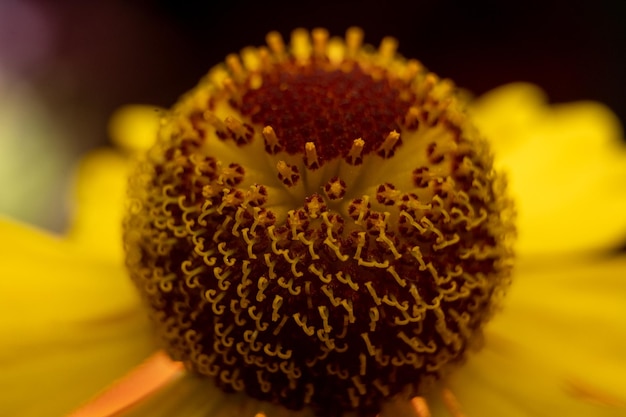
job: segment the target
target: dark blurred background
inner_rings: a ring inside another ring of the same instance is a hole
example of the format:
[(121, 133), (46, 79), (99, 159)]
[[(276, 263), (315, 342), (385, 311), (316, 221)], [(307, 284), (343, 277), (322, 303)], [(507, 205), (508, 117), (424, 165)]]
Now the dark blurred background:
[(533, 82), (543, 87), (553, 102), (595, 99), (609, 105), (625, 124), (626, 111), (626, 0), (469, 1), (465, 0), (395, 1), (252, 1), (240, 0), (192, 2), (169, 0), (47, 1), (41, 0), (0, 0), (0, 211), (53, 230), (62, 230), (65, 224), (65, 196), (71, 170), (80, 155), (107, 142), (106, 123), (111, 112), (124, 103), (147, 103), (168, 107), (185, 91), (191, 88), (210, 67), (249, 44), (260, 45), (269, 30), (279, 30), (286, 38), (294, 27), (326, 27), (334, 35), (342, 35), (351, 24), (363, 27), (366, 42), (376, 44), (388, 34), (400, 39), (399, 50), (404, 56), (418, 58), (431, 70), (478, 94), (505, 83), (521, 80)]

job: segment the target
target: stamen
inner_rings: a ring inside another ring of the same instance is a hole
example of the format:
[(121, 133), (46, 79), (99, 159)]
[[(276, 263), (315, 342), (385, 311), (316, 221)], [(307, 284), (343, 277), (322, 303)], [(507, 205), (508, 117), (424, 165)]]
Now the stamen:
[(314, 142), (307, 142), (305, 145), (305, 151), (304, 162), (308, 169), (314, 170), (320, 167), (320, 165)]
[(252, 47), (247, 47), (242, 50), (241, 55), (241, 59), (243, 63), (244, 68), (248, 71), (254, 72), (258, 71), (261, 65), (260, 59), (260, 55), (257, 49)]
[(313, 50), (314, 56), (318, 57), (322, 57), (326, 56), (326, 53), (329, 35), (327, 30), (322, 28), (315, 28), (312, 32), (313, 46)]
[(400, 134), (394, 130), (387, 135), (384, 141), (378, 150), (377, 154), (384, 158), (388, 158), (393, 156), (395, 149), (399, 143), (400, 138)]
[[(262, 46), (258, 48), (258, 52), (260, 63), (260, 69), (263, 71), (269, 71), (271, 67), (271, 53), (268, 47)], [(254, 75), (258, 77), (258, 73)], [(254, 88), (258, 88), (258, 85), (257, 87)]]
[(360, 28), (356, 27), (352, 27), (347, 30), (346, 35), (347, 56), (352, 56), (356, 55), (362, 44), (363, 38), (363, 32)]
[(217, 137), (224, 140), (229, 136), (229, 134), (225, 123), (221, 120), (213, 113), (209, 111), (205, 111), (202, 115), (204, 120), (206, 120), (209, 124), (215, 128)]
[(275, 133), (274, 129), (270, 126), (265, 126), (262, 131), (262, 134), (265, 140), (265, 148), (267, 152), (271, 154), (275, 154), (282, 150), (282, 146)]
[(285, 162), (281, 160), (277, 163), (276, 168), (278, 172), (278, 177), (281, 182), (286, 186), (290, 187), (296, 184), (300, 178), (299, 169), (294, 165), (290, 165)]
[(407, 129), (416, 129), (419, 125), (419, 119), (420, 113), (417, 107), (411, 106), (404, 117), (404, 124)]
[(398, 44), (396, 39), (392, 37), (383, 38), (379, 47), (379, 53), (383, 61), (388, 61), (393, 58), (397, 48)]
[(233, 138), (238, 145), (242, 145), (248, 143), (252, 139), (253, 133), (253, 129), (249, 125), (245, 125), (237, 119), (230, 116), (227, 116), (224, 120), (225, 125), (231, 134)]
[(403, 75), (403, 78), (405, 82), (409, 83), (414, 80), (418, 73), (425, 71), (423, 66), (418, 60), (412, 59), (407, 62), (407, 65), (405, 71)]
[(310, 40), (309, 32), (304, 29), (295, 29), (291, 35), (291, 53), (296, 59), (300, 61), (304, 61), (310, 57), (311, 55), (312, 46)]
[(163, 387), (183, 373), (183, 363), (172, 361), (164, 352), (159, 351), (118, 381), (84, 405), (66, 417), (110, 417), (117, 414), (143, 399), (155, 391)]
[(241, 103), (242, 98), (238, 88), (236, 84), (232, 78), (230, 77), (226, 77), (222, 82), (223, 88), (227, 91), (228, 91), (231, 100), (236, 103)]
[(285, 53), (285, 45), (282, 37), (280, 33), (276, 31), (272, 31), (267, 34), (266, 38), (266, 42), (270, 49), (273, 54), (278, 58), (283, 57)]
[(365, 142), (360, 138), (354, 140), (352, 146), (349, 151), (347, 157), (346, 155), (346, 160), (349, 164), (354, 165), (359, 165), (363, 162), (362, 155)]
[(236, 95), (240, 95), (237, 93), (239, 93), (238, 89), (236, 85), (231, 77), (227, 77), (223, 79), (222, 83), (224, 88), (231, 94)]
[(341, 199), (345, 195), (346, 189), (346, 183), (338, 177), (333, 177), (330, 181), (324, 185), (324, 191), (329, 200), (336, 200)]
[(345, 57), (346, 47), (345, 43), (341, 40), (336, 38), (331, 38), (328, 42), (327, 52), (327, 56), (330, 62), (334, 65), (339, 66), (343, 61)]
[(226, 64), (229, 69), (236, 80), (239, 81), (245, 77), (246, 73), (242, 65), (238, 54), (229, 54), (226, 58)]

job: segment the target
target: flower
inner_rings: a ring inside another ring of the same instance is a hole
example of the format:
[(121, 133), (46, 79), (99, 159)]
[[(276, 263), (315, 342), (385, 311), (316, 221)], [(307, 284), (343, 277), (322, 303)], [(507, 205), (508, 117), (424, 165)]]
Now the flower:
[[(253, 119), (273, 92), (259, 88), (273, 82), (245, 76), (248, 69), (265, 66), (266, 49), (243, 50), (244, 67), (234, 55), (227, 59), (230, 77), (217, 67), (194, 93), (188, 94), (164, 119), (141, 108), (129, 108), (113, 121), (113, 133), (121, 149), (97, 152), (84, 163), (77, 186), (79, 206), (74, 226), (65, 238), (52, 237), (5, 220), (0, 223), (6, 260), (2, 262), (3, 342), (0, 358), (4, 365), (2, 407), (12, 415), (63, 415), (141, 362), (159, 346), (125, 271), (120, 244), (123, 192), (131, 156), (144, 149), (160, 126), (159, 140), (133, 171), (124, 233), (127, 269), (143, 296), (167, 352), (196, 372), (183, 374), (158, 354), (120, 383), (151, 393), (155, 369), (168, 385), (126, 411), (128, 415), (305, 415), (237, 393), (225, 394), (197, 373), (212, 374), (210, 355), (241, 338), (259, 337), (264, 327), (237, 330), (237, 308), (246, 297), (231, 298), (232, 322), (223, 320), (215, 287), (198, 294), (187, 289), (207, 284), (197, 277), (207, 265), (227, 293), (227, 268), (238, 261), (244, 277), (263, 269), (251, 296), (282, 324), (281, 309), (297, 309), (279, 291), (298, 292), (292, 281), (270, 286), (272, 268), (297, 276), (305, 271), (327, 280), (331, 266), (314, 261), (325, 256), (333, 262), (333, 275), (345, 287), (366, 286), (368, 315), (354, 314), (354, 323), (365, 322), (354, 337), (349, 330), (336, 340), (360, 346), (330, 362), (329, 372), (346, 365), (352, 385), (327, 377), (334, 390), (315, 399), (321, 385), (300, 387), (292, 369), (283, 370), (283, 380), (259, 371), (259, 389), (248, 394), (293, 408), (304, 402), (327, 414), (376, 404), (352, 398), (367, 374), (362, 367), (374, 367), (377, 378), (367, 382), (400, 393), (393, 381), (405, 375), (378, 368), (386, 346), (375, 332), (377, 320), (387, 317), (423, 318), (428, 335), (419, 327), (399, 327), (413, 335), (435, 338), (444, 347), (425, 357), (432, 369), (425, 380), (406, 385), (414, 400), (386, 403), (381, 414), (388, 415), (461, 415), (458, 404), (470, 415), (618, 415), (624, 412), (625, 394), (619, 390), (626, 330), (623, 321), (626, 259), (598, 254), (618, 243), (626, 227), (626, 195), (619, 181), (626, 173), (626, 152), (619, 145), (620, 128), (609, 110), (591, 102), (547, 107), (539, 89), (525, 84), (508, 85), (473, 102), (468, 112), (482, 133), (491, 139), (496, 169), (507, 172), (519, 214), (518, 266), (502, 312), (484, 327), (484, 348), (466, 358), (464, 353), (481, 343), (484, 321), (498, 305), (499, 297), (484, 297), (508, 288), (510, 207), (481, 138), (474, 131), (449, 83), (425, 74), (417, 62), (394, 58), (395, 42), (385, 39), (378, 54), (360, 47), (360, 31), (351, 30), (344, 41), (329, 41), (324, 31), (315, 30), (312, 45), (306, 32), (296, 31), (291, 44), (296, 61), (328, 52), (329, 62), (343, 64), (343, 57), (358, 52), (360, 66), (343, 66), (328, 91), (344, 86), (346, 79), (366, 83), (365, 90), (351, 84), (347, 90), (367, 94), (374, 88), (383, 99), (397, 93), (390, 104), (401, 102), (402, 121), (391, 118), (378, 135), (358, 140), (352, 136), (326, 150), (317, 130), (293, 131), (304, 123), (273, 119), (256, 137), (254, 127), (223, 112), (225, 90), (231, 106)], [(419, 239), (413, 229), (430, 231), (424, 247), (437, 246), (450, 266), (437, 266), (430, 275), (445, 274), (461, 290), (452, 301), (467, 297), (473, 307), (464, 312), (462, 302), (440, 312), (457, 320), (455, 327), (420, 308), (417, 296), (415, 312), (393, 315), (378, 304), (409, 312), (401, 291), (408, 278), (403, 261), (424, 273), (430, 269), (405, 242)], [(335, 325), (336, 317), (351, 319), (348, 297), (337, 286), (320, 288), (313, 301), (334, 300), (344, 314), (320, 307), (318, 322), (293, 319), (303, 332)], [(432, 170), (442, 164), (471, 176), (467, 186), (459, 173), (451, 184), (414, 169), (406, 144), (420, 145)], [(289, 329), (313, 369), (317, 363), (305, 354), (330, 343), (322, 335), (298, 340), (298, 326)], [(318, 75), (291, 68), (304, 83), (308, 101), (294, 100), (299, 107), (329, 98), (306, 83)], [(189, 322), (212, 320), (216, 346), (205, 347)], [(469, 195), (464, 210), (455, 210), (465, 228), (447, 230), (444, 223), (453, 221), (450, 196)], [(236, 369), (228, 368), (230, 357), (223, 354), (218, 384), (237, 391)], [(199, 131), (216, 133), (211, 146), (221, 147), (219, 155), (197, 151)], [(386, 271), (389, 283), (357, 281), (355, 270), (366, 276), (369, 267)], [(274, 58), (287, 51), (276, 34), (267, 39)], [(288, 350), (270, 342), (267, 355), (290, 360)], [(407, 173), (421, 194), (406, 193), (401, 174)], [(262, 98), (238, 97), (247, 81)], [(172, 274), (172, 262), (184, 272), (185, 290)], [(418, 345), (404, 333), (407, 346), (430, 354), (431, 347)], [(33, 392), (56, 392), (34, 403), (28, 401)], [(383, 120), (389, 105), (367, 108)], [(440, 205), (424, 207), (426, 196), (439, 196)], [(410, 363), (409, 351), (400, 354), (396, 368)], [(216, 308), (211, 317), (196, 308), (198, 303)], [(397, 77), (386, 84), (375, 84), (386, 75), (381, 67)], [(373, 205), (360, 198), (370, 184)], [(416, 76), (424, 90), (405, 88)], [(378, 164), (355, 176), (369, 158)], [(205, 233), (191, 234), (210, 225), (213, 247)], [(357, 265), (341, 269), (349, 252)], [(330, 397), (340, 409), (320, 409)], [(275, 91), (294, 84), (279, 77)], [(248, 268), (262, 252), (265, 265)], [(275, 169), (262, 168), (264, 151)], [(347, 216), (335, 218), (344, 199)], [(100, 398), (125, 396), (120, 388)], [(176, 221), (193, 218), (188, 231)], [(420, 391), (431, 378), (437, 380), (428, 392)], [(418, 209), (428, 215), (427, 221), (415, 220)], [(475, 223), (480, 233), (462, 234)], [(286, 106), (271, 99), (272, 110)], [(241, 150), (261, 144), (254, 154)], [(474, 269), (476, 276), (454, 274)], [(182, 236), (192, 249), (180, 248)], [(263, 380), (277, 389), (264, 391)], [(199, 112), (211, 97), (210, 110)]]
[(464, 114), (463, 103), (449, 83), (424, 70), (418, 62), (394, 58), (395, 41), (384, 40), (379, 51), (372, 52), (360, 46), (361, 30), (349, 29), (345, 41), (331, 41), (326, 30), (295, 31), (290, 53), (276, 33), (268, 35), (269, 48), (249, 49), (226, 58), (226, 68), (216, 67), (163, 118), (157, 140), (132, 172), (123, 234), (128, 272), (146, 303), (165, 352), (191, 371), (212, 379), (221, 388), (294, 409), (311, 408), (316, 414), (334, 417), (353, 410), (365, 415), (376, 414), (384, 400), (397, 396), (414, 397), (464, 359), (467, 351), (480, 340), (483, 323), (491, 316), (510, 280), (513, 209), (485, 144)]

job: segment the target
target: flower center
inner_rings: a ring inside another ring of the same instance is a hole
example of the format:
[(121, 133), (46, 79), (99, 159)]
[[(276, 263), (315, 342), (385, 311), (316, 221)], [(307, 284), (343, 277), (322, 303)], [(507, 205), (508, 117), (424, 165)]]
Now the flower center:
[[(313, 143), (320, 162), (327, 161), (339, 156), (346, 157), (355, 139), (360, 138), (364, 141), (363, 154), (367, 154), (379, 147), (391, 131), (400, 131), (400, 122), (409, 109), (411, 103), (408, 96), (404, 101), (401, 97), (401, 89), (391, 86), (388, 78), (375, 80), (356, 65), (342, 69), (325, 69), (323, 63), (314, 62), (305, 66), (299, 66), (288, 63), (280, 65), (271, 72), (264, 75), (260, 88), (247, 90), (242, 99), (241, 104), (233, 103), (234, 107), (250, 118), (252, 122), (262, 126), (272, 126), (282, 149), (291, 155), (301, 153), (307, 143)], [(411, 92), (405, 86), (405, 92)]]
[(387, 398), (421, 395), (430, 383), (464, 360), (467, 350), (480, 340), (482, 328), (509, 282), (512, 227), (511, 205), (500, 178), (493, 170), (487, 147), (469, 122), (452, 84), (425, 71), (417, 62), (397, 58), (392, 40), (385, 39), (378, 51), (360, 45), (361, 32), (352, 29), (344, 40), (329, 40), (325, 31), (295, 32), (289, 49), (275, 33), (268, 36), (268, 48), (249, 48), (211, 71), (204, 81), (177, 104), (163, 123), (157, 143), (140, 163), (130, 183), (130, 202), (125, 224), (125, 246), (130, 274), (146, 300), (166, 351), (196, 373), (213, 378), (222, 389), (238, 391), (294, 409), (309, 407), (319, 414), (334, 416), (353, 409), (363, 415), (375, 414)]

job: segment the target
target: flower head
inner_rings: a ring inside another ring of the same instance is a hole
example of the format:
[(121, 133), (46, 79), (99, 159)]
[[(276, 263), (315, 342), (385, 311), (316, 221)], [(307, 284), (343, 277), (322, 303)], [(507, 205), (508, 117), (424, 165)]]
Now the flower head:
[(163, 121), (156, 143), (140, 163), (130, 184), (130, 205), (124, 224), (127, 269), (149, 306), (166, 352), (194, 372), (215, 379), (217, 386), (296, 409), (308, 406), (324, 416), (352, 410), (370, 414), (378, 412), (383, 401), (401, 394), (407, 398), (422, 394), (428, 385), (464, 359), (467, 349), (480, 343), (481, 330), (508, 284), (511, 266), (512, 209), (501, 178), (493, 169), (489, 149), (466, 115), (464, 102), (451, 82), (426, 71), (417, 61), (407, 61), (395, 55), (395, 40), (384, 39), (378, 51), (361, 44), (362, 31), (350, 28), (345, 39), (328, 39), (327, 32), (318, 28), (311, 33), (297, 29), (288, 48), (277, 33), (268, 34), (268, 47), (248, 48), (211, 70), (201, 84), (183, 97)]
[[(12, 416), (64, 415), (74, 409), (72, 417), (295, 416), (372, 414), (381, 407), (380, 417), (579, 415), (623, 417), (626, 404), (622, 381), (625, 370), (626, 256), (596, 256), (621, 240), (626, 229), (626, 153), (619, 124), (609, 109), (589, 101), (549, 106), (538, 87), (517, 83), (500, 88), (466, 105), (450, 83), (426, 72), (417, 61), (406, 61), (394, 54), (395, 42), (385, 38), (378, 51), (361, 44), (361, 31), (350, 29), (345, 40), (328, 38), (324, 31), (296, 31), (288, 47), (273, 33), (268, 38), (268, 47), (250, 48), (228, 58), (168, 113), (131, 105), (113, 116), (113, 138), (118, 149), (99, 150), (85, 160), (77, 178), (77, 213), (68, 235), (56, 238), (0, 217), (0, 304), (5, 309), (0, 317), (0, 410)], [(518, 241), (514, 284), (508, 289), (511, 258), (512, 208), (505, 191), (516, 197)], [(148, 150), (131, 174), (130, 203), (122, 215), (131, 155)], [(506, 308), (484, 327), (507, 289)], [(492, 164), (488, 148), (468, 118), (485, 134), (497, 157)], [(494, 166), (510, 178), (508, 192)], [(123, 267), (122, 222), (128, 268)], [(155, 343), (153, 326), (169, 356)], [(128, 275), (143, 294), (143, 306)], [(318, 119), (302, 118), (304, 109)]]

